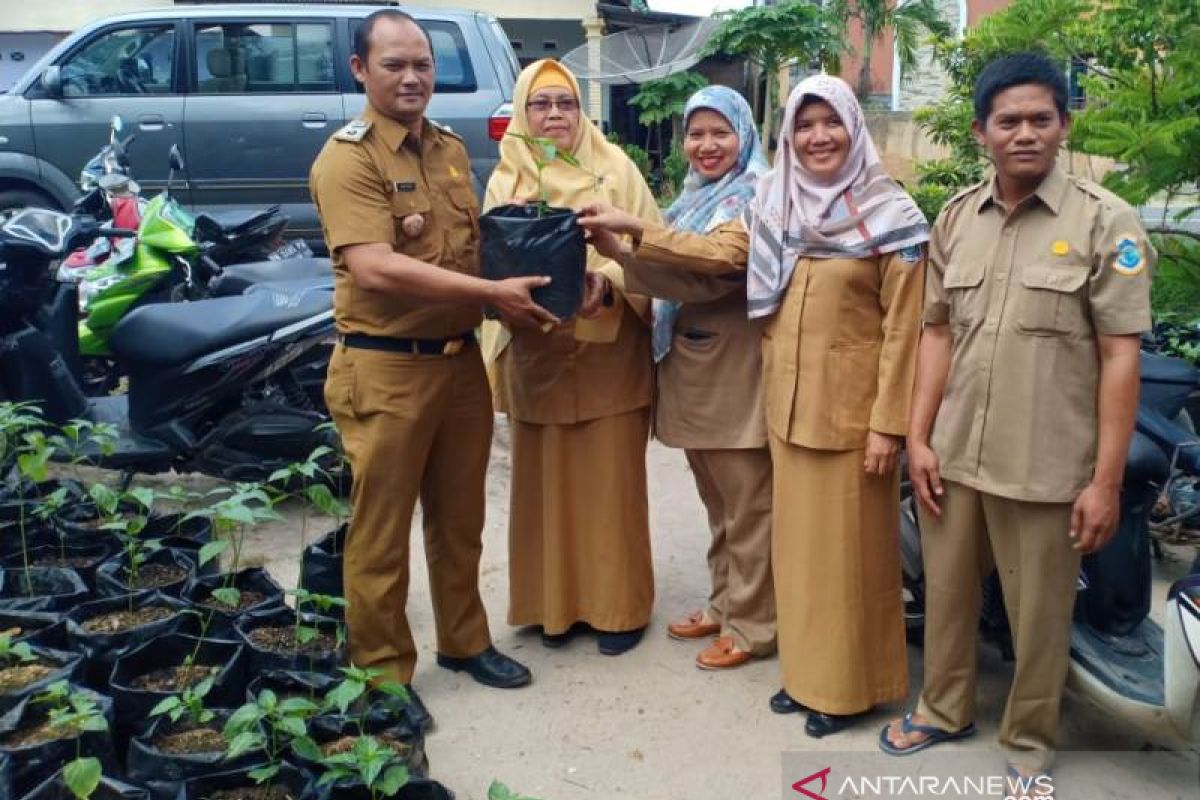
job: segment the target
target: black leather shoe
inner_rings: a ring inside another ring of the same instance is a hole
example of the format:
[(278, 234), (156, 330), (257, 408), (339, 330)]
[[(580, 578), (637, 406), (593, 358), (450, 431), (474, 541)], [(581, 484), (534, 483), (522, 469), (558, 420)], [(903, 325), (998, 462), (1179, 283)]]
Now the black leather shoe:
[(780, 714), (798, 713), (810, 710), (807, 707), (796, 701), (786, 692), (786, 689), (781, 689), (771, 697), (769, 702), (770, 710), (775, 713)]
[(597, 631), (597, 637), (598, 649), (601, 654), (612, 656), (620, 655), (635, 647), (642, 639), (645, 631), (645, 627), (634, 630), (619, 632)]
[(492, 645), (476, 656), (465, 658), (457, 658), (438, 654), (436, 660), (439, 666), (455, 671), (465, 671), (475, 680), (481, 684), (495, 688), (515, 688), (527, 685), (531, 680), (531, 673), (527, 668), (515, 660), (497, 651)]
[(427, 733), (433, 729), (434, 719), (417, 693), (410, 684), (404, 684), (409, 696), (409, 702), (405, 709), (405, 713), (414, 729)]
[(805, 725), (805, 731), (810, 737), (820, 738), (837, 733), (852, 726), (859, 721), (866, 717), (866, 713), (861, 713), (846, 715), (834, 715), (810, 710)]
[(542, 645), (547, 648), (556, 649), (563, 647), (573, 639), (577, 634), (586, 629), (586, 626), (581, 623), (575, 623), (564, 632), (556, 634), (552, 634), (546, 633), (544, 628), (542, 629), (541, 638)]

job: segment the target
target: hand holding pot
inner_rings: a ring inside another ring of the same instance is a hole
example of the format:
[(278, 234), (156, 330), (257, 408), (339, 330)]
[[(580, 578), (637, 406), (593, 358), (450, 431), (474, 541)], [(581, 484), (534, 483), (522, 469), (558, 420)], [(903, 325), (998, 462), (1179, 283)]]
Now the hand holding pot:
[(578, 222), (588, 233), (590, 242), (600, 254), (606, 257), (616, 259), (626, 252), (624, 244), (619, 238), (622, 234), (630, 236), (637, 240), (641, 238), (643, 231), (643, 224), (641, 220), (630, 214), (605, 203), (597, 202), (585, 206), (578, 211)]
[(558, 318), (532, 300), (530, 292), (534, 289), (551, 284), (551, 278), (546, 276), (531, 276), (505, 279), (493, 282), (490, 303), (500, 314), (505, 323), (511, 327), (528, 328), (539, 328), (545, 324), (554, 325), (559, 323)]

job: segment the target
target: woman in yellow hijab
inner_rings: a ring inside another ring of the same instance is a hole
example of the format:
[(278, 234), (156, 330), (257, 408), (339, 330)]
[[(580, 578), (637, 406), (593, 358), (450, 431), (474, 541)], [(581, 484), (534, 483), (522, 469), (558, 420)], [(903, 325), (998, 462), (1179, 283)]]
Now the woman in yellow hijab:
[[(648, 297), (625, 294), (621, 266), (589, 249), (587, 266), (606, 297), (597, 316), (570, 320), (546, 330), (504, 328), (497, 322), (484, 323), (484, 354), (493, 368), (496, 408), (509, 416), (512, 445), (512, 478), (510, 524), (510, 625), (541, 625), (544, 645), (559, 647), (584, 623), (597, 631), (600, 652), (614, 656), (637, 645), (649, 620), (654, 592), (649, 536), (645, 451), (649, 433), (652, 380)], [(580, 167), (556, 159), (542, 172), (542, 191), (551, 206), (574, 208), (599, 200), (615, 204), (648, 221), (660, 222), (658, 206), (637, 167), (582, 113), (579, 84), (572, 74), (552, 59), (529, 65), (518, 78), (509, 132), (550, 139), (578, 160)], [(530, 146), (517, 136), (506, 136), (500, 146), (501, 161), (488, 182), (485, 209), (538, 194), (537, 170)]]

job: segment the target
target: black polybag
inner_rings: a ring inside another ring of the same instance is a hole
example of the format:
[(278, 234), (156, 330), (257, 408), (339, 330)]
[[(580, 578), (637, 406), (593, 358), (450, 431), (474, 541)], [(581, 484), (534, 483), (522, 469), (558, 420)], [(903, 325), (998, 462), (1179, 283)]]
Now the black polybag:
[[(388, 800), (454, 800), (455, 794), (436, 780), (420, 777), (414, 777)], [(335, 785), (328, 788), (321, 800), (373, 800), (370, 792), (363, 784), (351, 785)]]
[(586, 243), (583, 231), (577, 223), (577, 215), (569, 209), (542, 206), (536, 203), (523, 205), (505, 205), (494, 208), (480, 218), (482, 276), (492, 280), (531, 276), (550, 276), (551, 284), (532, 290), (533, 300), (562, 321), (574, 316), (581, 306), (584, 294), (586, 267)]
[[(363, 721), (338, 716), (314, 718), (309, 725), (309, 735), (319, 747), (346, 737), (372, 736), (377, 738), (385, 736), (403, 743), (409, 747), (403, 759), (412, 777), (428, 777), (429, 764), (424, 745), (424, 734), (410, 726), (407, 721), (392, 725), (367, 720)], [(321, 765), (307, 759), (292, 747), (289, 759), (298, 766), (318, 774), (324, 769)], [(360, 783), (355, 777), (347, 777), (336, 781), (337, 785), (348, 786)]]
[(8, 711), (26, 698), (44, 691), (52, 684), (60, 680), (76, 681), (82, 671), (83, 659), (79, 653), (39, 647), (31, 647), (32, 654), (41, 661), (54, 665), (54, 670), (45, 676), (10, 692), (0, 693), (0, 711)]
[(65, 616), (58, 612), (46, 612), (15, 610), (2, 610), (0, 614), (0, 631), (9, 632), (12, 643), (21, 642), (54, 649), (68, 649)]
[[(274, 669), (302, 671), (333, 672), (346, 662), (346, 648), (344, 643), (333, 651), (283, 653), (266, 649), (254, 644), (249, 635), (256, 628), (270, 626), (280, 627), (294, 625), (296, 618), (295, 612), (286, 606), (245, 614), (235, 625), (238, 637), (247, 650), (247, 667), (252, 674)], [(343, 623), (333, 618), (305, 613), (301, 613), (300, 620), (305, 626), (314, 627), (321, 633), (336, 636)]]
[(95, 572), (101, 563), (114, 555), (119, 547), (115, 541), (103, 539), (87, 544), (71, 540), (63, 540), (60, 544), (44, 543), (30, 548), (27, 554), (20, 552), (12, 553), (0, 560), (0, 566), (11, 569), (22, 569), (27, 558), (31, 565), (44, 558), (87, 559), (87, 563), (68, 567), (77, 573), (91, 593), (95, 591)]
[[(132, 739), (129, 746), (125, 774), (132, 781), (148, 789), (153, 800), (173, 800), (187, 779), (213, 775), (239, 768), (251, 766), (263, 759), (263, 753), (255, 750), (233, 760), (224, 760), (224, 750), (213, 752), (181, 754), (163, 752), (153, 744), (158, 735), (193, 728), (185, 719), (175, 724), (165, 717), (159, 717), (151, 722), (145, 733)], [(227, 709), (213, 709), (214, 719), (205, 726), (220, 732), (233, 712)]]
[(175, 693), (136, 688), (131, 684), (140, 676), (165, 668), (179, 666), (195, 652), (195, 664), (220, 667), (205, 701), (210, 707), (231, 707), (242, 704), (247, 680), (245, 668), (244, 648), (237, 642), (223, 640), (205, 639), (197, 646), (198, 638), (177, 633), (152, 639), (116, 659), (111, 675), (109, 693), (113, 696), (117, 738), (122, 742), (144, 731), (147, 727), (149, 711), (162, 700)]
[[(148, 792), (143, 788), (129, 784), (108, 775), (102, 775), (100, 782), (93, 794), (91, 794), (89, 800), (149, 800)], [(22, 800), (76, 800), (64, 782), (60, 771), (26, 795)]]
[(217, 604), (210, 606), (201, 605), (210, 599), (213, 591), (224, 586), (229, 573), (198, 577), (183, 592), (182, 599), (192, 604), (204, 622), (206, 635), (212, 638), (236, 640), (235, 624), (249, 613), (283, 607), (284, 590), (263, 567), (253, 567), (241, 570), (232, 577), (231, 587), (241, 592), (254, 591), (265, 596), (261, 602), (240, 611), (225, 611)]
[[(343, 570), (343, 559), (348, 529), (348, 524), (343, 523), (339, 528), (325, 535), (303, 550), (302, 556), (299, 585), (307, 591), (336, 597), (344, 597)], [(343, 616), (344, 610), (340, 608), (335, 608), (328, 612), (330, 616)]]
[[(85, 731), (76, 736), (32, 745), (11, 746), (4, 743), (10, 734), (25, 728), (33, 727), (47, 719), (48, 711), (45, 706), (31, 702), (33, 698), (27, 698), (0, 717), (0, 751), (7, 753), (11, 760), (11, 784), (13, 797), (21, 797), (53, 775), (65, 764), (78, 756), (97, 758), (110, 775), (116, 770), (111, 734), (107, 731)], [(70, 691), (86, 694), (91, 697), (111, 727), (113, 720), (112, 700), (108, 697), (73, 685)]]
[[(177, 631), (191, 632), (198, 629), (192, 614), (187, 612), (188, 606), (177, 598), (152, 590), (145, 590), (131, 595), (99, 598), (72, 609), (65, 617), (69, 645), (83, 654), (85, 663), (83, 680), (88, 686), (102, 691), (107, 689), (113, 665), (119, 657), (149, 641)], [(148, 606), (164, 606), (173, 610), (171, 616), (130, 629), (114, 633), (90, 632), (83, 627), (88, 620), (107, 613), (130, 609), (140, 609)]]
[[(254, 780), (248, 777), (248, 773), (257, 767), (265, 766), (264, 764), (188, 779), (183, 782), (175, 800), (202, 800), (217, 791), (255, 786)], [(285, 762), (280, 765), (280, 771), (265, 784), (271, 786), (283, 786), (288, 788), (290, 800), (313, 800), (317, 795), (312, 776), (292, 765)]]
[(0, 569), (0, 610), (23, 610), (45, 612), (63, 611), (91, 598), (92, 593), (79, 575), (72, 569), (52, 567), (32, 567), (27, 571), (21, 568)]
[[(431, 717), (411, 703), (376, 689), (369, 688), (349, 706), (346, 715), (335, 710), (319, 714), (315, 719), (328, 720), (330, 725), (341, 719), (360, 719), (379, 726), (392, 727), (405, 724), (426, 734), (433, 723)], [(267, 670), (252, 678), (247, 688), (247, 700), (254, 700), (263, 689), (270, 689), (277, 697), (294, 696), (306, 696), (318, 702), (344, 679), (340, 673), (324, 673), (289, 670)]]
[[(150, 553), (143, 564), (166, 564), (178, 566), (185, 570), (185, 576), (161, 586), (143, 588), (153, 589), (172, 596), (179, 597), (195, 576), (196, 568), (194, 559), (185, 551), (164, 548)], [(129, 579), (127, 556), (123, 551), (100, 565), (96, 574), (97, 596), (112, 596), (125, 595), (133, 591), (126, 583)]]

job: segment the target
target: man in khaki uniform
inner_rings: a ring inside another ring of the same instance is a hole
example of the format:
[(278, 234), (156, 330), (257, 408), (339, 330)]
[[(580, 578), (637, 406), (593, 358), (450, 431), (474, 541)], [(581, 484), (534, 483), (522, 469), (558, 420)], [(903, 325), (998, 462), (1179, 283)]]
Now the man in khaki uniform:
[(925, 684), (916, 712), (892, 723), (880, 736), (883, 750), (899, 755), (974, 732), (976, 651), (981, 579), (996, 564), (1015, 641), (1016, 669), (999, 736), (1010, 760), (1010, 778), (1040, 778), (1053, 761), (1062, 693), (1068, 668), (1071, 619), (1081, 555), (1103, 548), (1114, 533), (1119, 513), (1119, 492), (1135, 416), (1139, 384), (1139, 333), (1151, 327), (1149, 290), (1155, 255), (1133, 208), (1092, 182), (1066, 175), (1055, 159), (1069, 126), (1062, 67), (1039, 55), (1019, 54), (994, 60), (981, 75), (975, 89), (975, 132), (993, 160), (996, 174), (949, 201), (932, 232), (924, 321), (908, 445), (912, 482), (919, 499), (926, 578)]
[(519, 328), (555, 320), (529, 298), (529, 290), (548, 279), (523, 278), (491, 283), (478, 276), (478, 212), (466, 150), (457, 136), (423, 118), (434, 84), (434, 60), (428, 36), (409, 15), (389, 9), (369, 15), (357, 33), (351, 67), (367, 93), (366, 113), (332, 136), (311, 168), (311, 192), (319, 210), (335, 273), (335, 313), (339, 338), (324, 392), (353, 470), (353, 512), (344, 565), (351, 656), (357, 665), (381, 669), (388, 678), (408, 684), (415, 666), (416, 649), (405, 613), (408, 583), (408, 539), (413, 509), (418, 496), (423, 508), (426, 551), (437, 632), (438, 664), (465, 672), (484, 685), (507, 688), (529, 683), (529, 670), (493, 649), (477, 581), (485, 503), (484, 482), (494, 418), (488, 386), (474, 331), (486, 303)]

